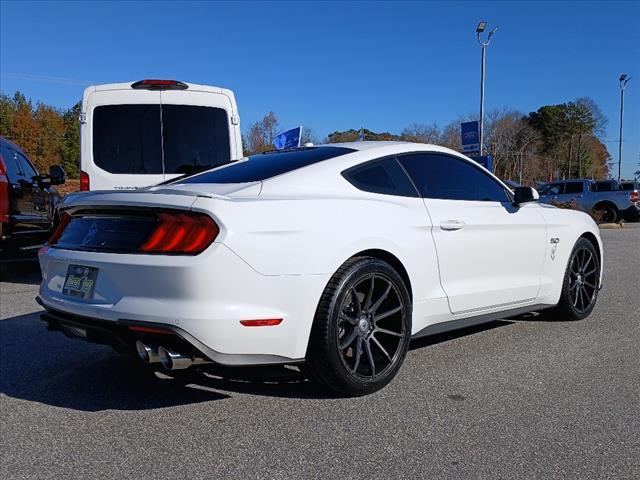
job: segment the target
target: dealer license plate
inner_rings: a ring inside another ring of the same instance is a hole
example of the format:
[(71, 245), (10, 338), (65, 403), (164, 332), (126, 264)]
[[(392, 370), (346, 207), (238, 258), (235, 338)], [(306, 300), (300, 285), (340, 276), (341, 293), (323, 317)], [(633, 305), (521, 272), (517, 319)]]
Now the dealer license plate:
[(71, 264), (68, 268), (62, 292), (65, 295), (82, 299), (88, 299), (92, 297), (98, 273), (98, 268)]

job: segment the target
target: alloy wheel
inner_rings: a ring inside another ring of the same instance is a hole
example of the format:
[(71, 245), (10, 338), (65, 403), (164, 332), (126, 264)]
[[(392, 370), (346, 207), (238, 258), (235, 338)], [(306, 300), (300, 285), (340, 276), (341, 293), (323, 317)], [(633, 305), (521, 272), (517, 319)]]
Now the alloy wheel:
[(341, 360), (351, 374), (361, 379), (375, 380), (383, 376), (393, 366), (403, 350), (406, 337), (404, 317), (406, 313), (406, 307), (397, 286), (386, 276), (378, 273), (374, 273), (363, 277), (354, 284), (345, 297), (339, 312), (337, 344)]
[(596, 296), (598, 279), (598, 266), (593, 254), (589, 249), (583, 247), (575, 251), (570, 263), (569, 282), (569, 293), (572, 306), (580, 313), (586, 312), (591, 306), (595, 300)]

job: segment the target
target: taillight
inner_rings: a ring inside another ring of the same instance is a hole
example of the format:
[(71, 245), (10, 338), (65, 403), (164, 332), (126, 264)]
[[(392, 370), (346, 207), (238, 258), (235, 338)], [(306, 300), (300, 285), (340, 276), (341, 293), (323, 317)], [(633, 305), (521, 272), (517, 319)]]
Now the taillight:
[(186, 90), (189, 86), (183, 82), (172, 80), (146, 79), (144, 80), (138, 81), (132, 84), (130, 88), (137, 89), (160, 90)]
[(219, 227), (208, 215), (193, 213), (173, 213), (163, 212), (158, 215), (159, 221), (155, 228), (144, 243), (140, 246), (139, 250), (146, 253), (169, 253), (196, 254), (205, 250), (215, 239), (219, 232)]
[(54, 245), (57, 243), (65, 229), (68, 225), (70, 221), (71, 217), (69, 214), (63, 212), (60, 215), (58, 224), (52, 233), (47, 243), (49, 245)]
[(632, 203), (637, 203), (639, 200), (639, 195), (637, 191), (633, 191), (629, 194), (629, 198)]
[(89, 176), (86, 172), (82, 171), (80, 173), (80, 191), (89, 191), (90, 189), (90, 178)]

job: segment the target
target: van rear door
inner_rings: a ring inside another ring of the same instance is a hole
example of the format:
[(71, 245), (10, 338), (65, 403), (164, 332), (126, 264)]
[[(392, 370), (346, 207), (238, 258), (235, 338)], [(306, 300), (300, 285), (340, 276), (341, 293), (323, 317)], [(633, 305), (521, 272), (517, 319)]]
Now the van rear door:
[(238, 119), (232, 94), (216, 87), (183, 84), (186, 89), (176, 90), (133, 88), (129, 83), (91, 87), (85, 91), (84, 111), (87, 121), (83, 124), (81, 169), (88, 174), (91, 190), (113, 189), (120, 190), (136, 189), (159, 183), (183, 174), (214, 167), (242, 155), (237, 150), (242, 140), (235, 138), (238, 128), (233, 122)]

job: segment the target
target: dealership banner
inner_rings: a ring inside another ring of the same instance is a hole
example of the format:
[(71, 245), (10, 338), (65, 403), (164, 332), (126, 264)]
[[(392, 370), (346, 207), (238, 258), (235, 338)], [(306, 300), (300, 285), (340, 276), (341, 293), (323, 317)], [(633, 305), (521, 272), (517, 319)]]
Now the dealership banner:
[(471, 154), (474, 153), (479, 153), (480, 149), (479, 138), (479, 121), (474, 121), (472, 122), (466, 122), (461, 124), (461, 136), (462, 152)]

